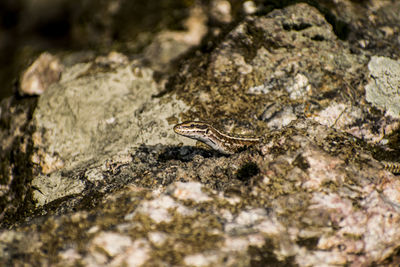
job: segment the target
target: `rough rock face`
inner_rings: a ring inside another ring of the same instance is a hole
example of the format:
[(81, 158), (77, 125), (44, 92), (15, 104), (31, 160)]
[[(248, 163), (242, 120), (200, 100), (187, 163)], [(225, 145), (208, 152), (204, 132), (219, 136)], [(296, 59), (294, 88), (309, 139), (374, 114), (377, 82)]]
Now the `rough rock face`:
[[(399, 124), (395, 99), (399, 94), (392, 82), (399, 80), (398, 63), (390, 58), (370, 57), (370, 50), (353, 51), (354, 44), (339, 39), (320, 10), (305, 4), (296, 4), (261, 15), (247, 15), (210, 50), (197, 51), (169, 81), (165, 88), (154, 78), (153, 70), (116, 52), (89, 62), (72, 65), (63, 69), (60, 81), (50, 86), (40, 97), (34, 110), (14, 123), (4, 123), (11, 131), (22, 130), (26, 148), (18, 150), (27, 162), (29, 173), (24, 177), (11, 159), (2, 165), (1, 172), (9, 174), (2, 184), (3, 229), (0, 233), (0, 259), (2, 263), (18, 265), (103, 266), (276, 266), (283, 265), (316, 266), (348, 265), (357, 266), (382, 265), (397, 265), (400, 240), (400, 182), (396, 176), (384, 169), (381, 160), (395, 160), (399, 158), (398, 140)], [(226, 156), (193, 146), (195, 142), (173, 134), (172, 125), (186, 119), (204, 119), (231, 133), (256, 134), (263, 138), (260, 144), (237, 154)], [(11, 133), (2, 132), (2, 159), (19, 144)], [(15, 183), (25, 182), (21, 196), (15, 193)], [(1, 108), (11, 107), (12, 103), (4, 102)], [(378, 62), (391, 62), (383, 67)], [(162, 66), (169, 65), (163, 59)]]

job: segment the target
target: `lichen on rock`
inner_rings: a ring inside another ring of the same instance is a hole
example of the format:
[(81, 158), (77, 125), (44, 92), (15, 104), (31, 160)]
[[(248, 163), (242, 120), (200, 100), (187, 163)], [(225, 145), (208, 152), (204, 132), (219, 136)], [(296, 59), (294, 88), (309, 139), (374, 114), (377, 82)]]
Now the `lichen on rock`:
[[(338, 34), (336, 21), (320, 8), (301, 3), (267, 11), (257, 6), (257, 12), (247, 12), (224, 31), (215, 26), (228, 20), (210, 21), (209, 42), (187, 55), (180, 68), (167, 82), (154, 69), (161, 70), (170, 64), (169, 57), (158, 65), (155, 57), (147, 66), (139, 59), (154, 54), (157, 49), (174, 49), (174, 44), (191, 32), (169, 31), (135, 59), (116, 53), (69, 65), (63, 71), (60, 80), (41, 95), (31, 117), (24, 116), (10, 125), (16, 132), (29, 122), (30, 130), (24, 146), (18, 144), (19, 136), (2, 140), (8, 151), (18, 148), (26, 152), (24, 159), (33, 166), (24, 186), (26, 210), (20, 201), (20, 217), (14, 221), (7, 217), (9, 229), (3, 228), (0, 233), (0, 256), (6, 264), (34, 265), (149, 266), (279, 266), (388, 265), (397, 263), (400, 235), (400, 183), (397, 177), (384, 169), (376, 155), (399, 155), (398, 148), (385, 146), (396, 142), (386, 136), (398, 132), (399, 121), (369, 104), (365, 86), (371, 80), (367, 76), (387, 67), (374, 64), (383, 59), (368, 56), (371, 50), (357, 50), (354, 45)], [(172, 125), (186, 119), (207, 121), (230, 133), (258, 135), (262, 140), (258, 145), (229, 156), (194, 146), (194, 142), (173, 134)], [(10, 197), (18, 170), (9, 161), (6, 170), (13, 175), (1, 188)], [(227, 0), (210, 3), (214, 8), (227, 6)], [(347, 0), (341, 2), (347, 7), (362, 4)], [(173, 58), (182, 51), (182, 46), (170, 53)], [(168, 42), (168, 38), (178, 38), (161, 46), (156, 45), (158, 41)], [(225, 8), (230, 21), (235, 14)], [(335, 13), (341, 5), (334, 3), (332, 9)], [(12, 207), (8, 206), (8, 216), (13, 215)], [(209, 14), (211, 19), (217, 14), (216, 9)], [(353, 14), (347, 9), (341, 16)]]
[(400, 61), (393, 60), (389, 58), (373, 56), (368, 65), (371, 81), (365, 86), (366, 94), (366, 100), (376, 107), (385, 111), (387, 116), (391, 116), (394, 118), (400, 118)]

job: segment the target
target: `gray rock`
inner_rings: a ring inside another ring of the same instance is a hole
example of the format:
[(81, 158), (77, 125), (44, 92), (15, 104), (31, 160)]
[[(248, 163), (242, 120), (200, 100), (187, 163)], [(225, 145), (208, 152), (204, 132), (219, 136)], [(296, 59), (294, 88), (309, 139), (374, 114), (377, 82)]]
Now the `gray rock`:
[[(158, 88), (152, 77), (152, 70), (123, 64), (115, 67), (114, 71), (106, 73), (95, 71), (95, 65), (88, 68), (85, 64), (81, 66), (82, 70), (76, 69), (76, 65), (70, 69), (75, 73), (82, 73), (78, 76), (72, 75), (66, 70), (67, 79), (62, 78), (60, 83), (46, 91), (39, 100), (38, 105), (33, 115), (33, 119), (36, 130), (33, 141), (36, 151), (33, 156), (41, 167), (43, 173), (53, 173), (59, 170), (71, 170), (85, 162), (104, 162), (118, 154), (125, 154), (141, 144), (152, 145), (178, 143), (178, 139), (171, 129), (167, 119), (187, 109), (184, 103), (172, 97), (164, 100), (151, 97), (158, 92)], [(55, 178), (48, 176), (39, 176), (33, 179), (33, 183), (40, 192), (34, 193), (34, 199), (43, 204), (70, 193), (80, 192), (82, 184), (73, 182), (65, 186), (57, 186), (53, 185)], [(46, 178), (53, 182), (43, 183)], [(90, 180), (102, 179), (90, 177)], [(50, 196), (42, 192), (51, 192)], [(59, 173), (54, 177), (62, 177)], [(50, 199), (42, 199), (46, 195)], [(80, 188), (73, 189), (75, 185)], [(94, 74), (90, 73), (93, 68)]]
[(38, 205), (44, 205), (49, 203), (52, 201), (63, 198), (69, 196), (81, 193), (85, 187), (83, 182), (79, 180), (68, 177), (64, 177), (58, 172), (54, 172), (48, 176), (42, 175), (35, 177), (32, 183), (34, 190), (32, 194), (33, 200), (37, 202)]
[[(29, 183), (33, 185), (25, 197), (30, 205), (17, 221), (11, 224), (13, 230), (3, 229), (0, 233), (0, 258), (8, 265), (49, 265), (134, 266), (217, 266), (288, 265), (311, 266), (395, 264), (400, 243), (400, 183), (397, 177), (385, 170), (377, 158), (387, 155), (398, 155), (398, 150), (374, 145), (385, 134), (395, 133), (399, 121), (388, 117), (378, 111), (371, 114), (371, 106), (366, 102), (365, 90), (368, 56), (352, 52), (348, 43), (339, 39), (320, 11), (304, 3), (269, 12), (266, 16), (246, 16), (210, 50), (197, 51), (168, 82), (167, 91), (153, 77), (153, 71), (135, 60), (130, 61), (123, 55), (108, 56), (80, 64), (72, 64), (63, 71), (60, 82), (52, 86), (40, 97), (31, 122), (31, 149), (26, 157), (36, 168)], [(204, 119), (229, 132), (257, 134), (264, 140), (258, 145), (228, 157), (192, 146), (194, 142), (173, 134), (172, 124), (185, 119)], [(28, 240), (34, 243), (27, 248)]]
[(366, 93), (366, 100), (376, 107), (385, 111), (387, 115), (396, 118), (400, 118), (400, 61), (393, 60), (389, 58), (373, 56), (368, 65), (368, 67), (370, 72), (371, 80), (365, 87)]

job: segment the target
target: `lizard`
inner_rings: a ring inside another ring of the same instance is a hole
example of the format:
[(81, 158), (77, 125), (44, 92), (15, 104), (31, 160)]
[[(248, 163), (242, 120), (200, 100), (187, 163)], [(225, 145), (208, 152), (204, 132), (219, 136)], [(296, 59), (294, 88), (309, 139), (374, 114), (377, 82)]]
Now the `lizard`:
[(182, 123), (181, 123), (174, 126), (174, 132), (180, 135), (203, 142), (215, 150), (221, 153), (226, 155), (230, 155), (240, 151), (245, 148), (259, 143), (261, 139), (256, 137), (234, 136), (223, 132), (217, 129), (211, 125), (205, 122), (199, 121), (187, 121)]
[(393, 173), (394, 174), (400, 174), (400, 163), (398, 162), (392, 162), (384, 161), (380, 161), (384, 168), (386, 170)]
[[(214, 127), (208, 123), (201, 121), (187, 121), (182, 123), (175, 125), (173, 129), (175, 133), (193, 139), (200, 141), (211, 147), (213, 149), (221, 153), (226, 155), (230, 155), (240, 151), (245, 148), (259, 143), (261, 142), (261, 138), (254, 137), (236, 136), (230, 135), (219, 130)], [(381, 161), (384, 169), (391, 172), (395, 174), (400, 174), (400, 163), (395, 162), (391, 162)]]

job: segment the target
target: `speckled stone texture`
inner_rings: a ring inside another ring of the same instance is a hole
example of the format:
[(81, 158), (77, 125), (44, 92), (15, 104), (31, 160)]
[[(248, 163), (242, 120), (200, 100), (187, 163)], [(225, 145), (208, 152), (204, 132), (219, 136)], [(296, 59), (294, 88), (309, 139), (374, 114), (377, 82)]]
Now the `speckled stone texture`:
[[(1, 199), (0, 262), (10, 265), (43, 266), (368, 266), (397, 266), (400, 260), (400, 179), (384, 169), (381, 160), (399, 160), (399, 119), (394, 115), (393, 99), (399, 96), (389, 77), (397, 77), (395, 44), (382, 48), (371, 27), (376, 23), (386, 34), (380, 42), (389, 41), (398, 30), (397, 17), (388, 15), (386, 24), (382, 16), (400, 8), (398, 4), (388, 1), (335, 1), (329, 11), (322, 5), (295, 4), (270, 10), (266, 7), (246, 4), (239, 19), (234, 21), (236, 8), (227, 1), (214, 0), (210, 14), (200, 8), (190, 12), (191, 26), (179, 32), (160, 34), (163, 45), (152, 44), (140, 55), (145, 58), (161, 48), (163, 57), (181, 39), (193, 49), (180, 64), (180, 71), (158, 80), (154, 71), (166, 68), (188, 48), (179, 47), (158, 65), (154, 59), (148, 64), (116, 52), (84, 62), (68, 65), (62, 70), (61, 79), (43, 93), (27, 115), (14, 109), (21, 103), (10, 101), (2, 103), (2, 159), (7, 159), (2, 167)], [(194, 141), (173, 134), (173, 124), (187, 120), (205, 120), (232, 134), (252, 134), (263, 138), (259, 145), (228, 157), (195, 145)], [(205, 27), (204, 16), (209, 18), (207, 41), (195, 50), (198, 41), (190, 29)], [(389, 89), (393, 95), (386, 100), (372, 95)], [(22, 157), (29, 167), (24, 169), (14, 164)], [(355, 42), (356, 29), (363, 35), (363, 42)], [(232, 26), (225, 32), (218, 25), (230, 22)], [(20, 116), (12, 123), (7, 123), (6, 116)], [(340, 27), (346, 25), (347, 38)], [(14, 185), (24, 181), (22, 189)], [(392, 62), (383, 66), (380, 62)]]

